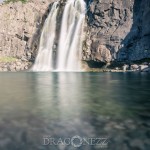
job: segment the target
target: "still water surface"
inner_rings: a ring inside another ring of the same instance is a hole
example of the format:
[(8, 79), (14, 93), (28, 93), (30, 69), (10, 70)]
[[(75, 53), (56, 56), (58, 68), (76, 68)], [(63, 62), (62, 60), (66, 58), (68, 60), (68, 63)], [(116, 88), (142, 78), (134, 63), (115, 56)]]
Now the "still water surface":
[[(108, 140), (107, 149), (114, 150), (128, 150), (132, 149), (149, 150), (150, 146), (149, 142), (150, 136), (150, 74), (128, 73), (36, 73), (1, 73), (0, 76), (0, 150), (72, 150), (76, 149), (83, 150), (95, 150), (104, 149), (100, 147), (102, 146), (95, 143), (92, 145), (87, 143), (76, 148), (72, 145), (68, 145), (54, 144), (44, 145), (44, 141), (43, 137), (49, 136), (57, 141), (60, 139), (71, 138), (77, 135), (77, 136), (89, 138), (107, 138)], [(78, 145), (80, 141), (73, 141)]]

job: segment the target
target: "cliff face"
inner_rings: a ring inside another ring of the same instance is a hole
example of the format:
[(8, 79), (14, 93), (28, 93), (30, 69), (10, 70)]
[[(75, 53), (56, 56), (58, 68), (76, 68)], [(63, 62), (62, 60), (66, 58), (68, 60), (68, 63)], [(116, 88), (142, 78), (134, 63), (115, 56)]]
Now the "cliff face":
[[(51, 2), (54, 2), (51, 0), (30, 0), (30, 1), (24, 4), (20, 2), (5, 4), (1, 4), (0, 7), (0, 28), (1, 26), (0, 35), (0, 57), (14, 57), (21, 63), (15, 62), (3, 63), (0, 63), (1, 70), (7, 71), (7, 69), (12, 71), (19, 70), (23, 70), (29, 68), (31, 63), (30, 62), (34, 61), (34, 57), (37, 50), (42, 27), (48, 13), (48, 9)], [(16, 67), (17, 64), (21, 64), (17, 66)]]
[(148, 58), (150, 58), (150, 16), (150, 1), (148, 0), (136, 0), (134, 1), (133, 12), (133, 23), (130, 31), (123, 41), (121, 42), (125, 45), (124, 46), (118, 53), (118, 60), (126, 60), (133, 61), (140, 60)]
[[(86, 17), (85, 32), (86, 37), (83, 46), (83, 60), (90, 62), (98, 62), (109, 63), (113, 62), (120, 61), (124, 63), (129, 63), (132, 61), (141, 60), (145, 59), (150, 58), (150, 15), (150, 1), (148, 0), (85, 0), (87, 3), (87, 8), (88, 8)], [(22, 4), (21, 2), (6, 4), (0, 4), (0, 25), (1, 29), (0, 34), (0, 57), (15, 57), (19, 63), (15, 61), (15, 64), (11, 63), (0, 63), (0, 70), (21, 70), (28, 69), (34, 61), (38, 50), (39, 40), (44, 22), (48, 14), (51, 7), (51, 3), (56, 0), (29, 0), (29, 2)], [(60, 27), (61, 19), (62, 12), (59, 12), (58, 21), (58, 27)], [(65, 0), (61, 0), (62, 3), (64, 4)], [(18, 64), (17, 68), (14, 67)], [(64, 11), (61, 8), (60, 11)], [(59, 29), (56, 30), (59, 32)]]
[(92, 0), (86, 2), (89, 7), (87, 15), (87, 35), (84, 47), (84, 55), (83, 59), (88, 61), (91, 60), (104, 62), (108, 63), (111, 61), (120, 61), (127, 62), (139, 60), (146, 58), (150, 58), (150, 27), (149, 29), (150, 22), (150, 18), (148, 17), (150, 14), (150, 1), (148, 0), (104, 0)]

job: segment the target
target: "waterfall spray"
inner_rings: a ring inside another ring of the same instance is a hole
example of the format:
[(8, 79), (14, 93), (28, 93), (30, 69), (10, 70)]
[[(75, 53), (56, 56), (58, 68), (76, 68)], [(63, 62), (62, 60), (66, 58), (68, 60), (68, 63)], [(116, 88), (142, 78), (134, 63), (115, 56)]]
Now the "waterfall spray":
[(54, 41), (55, 37), (56, 29), (56, 19), (58, 11), (58, 2), (55, 2), (53, 5), (48, 17), (44, 25), (40, 40), (40, 42), (38, 54), (34, 65), (32, 69), (34, 71), (49, 71), (53, 70), (53, 61), (52, 57)]

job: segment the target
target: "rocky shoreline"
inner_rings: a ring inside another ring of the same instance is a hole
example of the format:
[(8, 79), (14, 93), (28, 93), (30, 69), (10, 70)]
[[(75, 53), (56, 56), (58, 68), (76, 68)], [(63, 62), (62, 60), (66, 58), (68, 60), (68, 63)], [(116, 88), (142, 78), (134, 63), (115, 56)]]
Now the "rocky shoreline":
[[(29, 70), (30, 67), (31, 69), (32, 63), (27, 60), (23, 60), (14, 58), (10, 61), (6, 61), (0, 62), (0, 72), (12, 72), (25, 71)], [(6, 58), (9, 59), (11, 58)]]
[(85, 69), (85, 71), (92, 72), (145, 72), (150, 73), (150, 63), (145, 62), (141, 64), (133, 64), (129, 65), (125, 64), (121, 66), (117, 65), (119, 66), (111, 67), (108, 66), (107, 68), (106, 66), (99, 68), (90, 68), (86, 66)]
[[(150, 73), (150, 63), (146, 63), (146, 62), (142, 64), (136, 64), (128, 65), (124, 64), (126, 65), (111, 67), (110, 69), (109, 65), (107, 68), (106, 66), (99, 68), (92, 68), (85, 66), (87, 67), (82, 67), (85, 68), (81, 71), (90, 72), (145, 72)], [(0, 72), (12, 72), (27, 71), (31, 69), (33, 64), (33, 62), (31, 62), (24, 58), (20, 59), (14, 58), (5, 57), (4, 59), (3, 57), (3, 61), (0, 57)]]

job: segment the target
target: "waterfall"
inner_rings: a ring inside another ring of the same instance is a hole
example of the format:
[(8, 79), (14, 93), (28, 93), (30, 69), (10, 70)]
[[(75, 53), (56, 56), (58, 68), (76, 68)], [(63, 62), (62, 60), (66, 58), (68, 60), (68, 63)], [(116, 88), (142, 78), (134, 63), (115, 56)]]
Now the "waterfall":
[(76, 71), (80, 70), (80, 63), (81, 57), (82, 43), (83, 29), (84, 21), (86, 6), (84, 0), (68, 0), (65, 7), (63, 15), (61, 30), (61, 34), (60, 35), (58, 51), (57, 68), (58, 71)]
[(58, 2), (55, 2), (53, 5), (44, 25), (40, 40), (39, 49), (37, 57), (35, 61), (35, 63), (32, 69), (34, 71), (51, 71), (53, 68), (53, 61), (52, 57), (53, 51), (54, 42), (56, 30), (56, 20), (58, 9)]
[[(83, 37), (83, 30), (85, 17), (86, 5), (84, 1), (85, 0), (68, 0), (65, 5), (62, 17), (61, 29), (60, 32), (58, 45), (57, 50), (57, 56), (55, 60), (53, 58), (53, 49), (56, 32), (57, 21), (56, 21), (58, 9), (57, 4), (57, 2), (54, 3), (52, 7), (51, 11), (48, 17), (44, 26), (40, 41), (40, 45), (38, 54), (36, 59), (35, 64), (32, 69), (34, 71), (78, 71), (82, 68), (80, 66), (81, 62), (81, 58)], [(55, 66), (54, 68), (54, 64), (56, 64)]]

